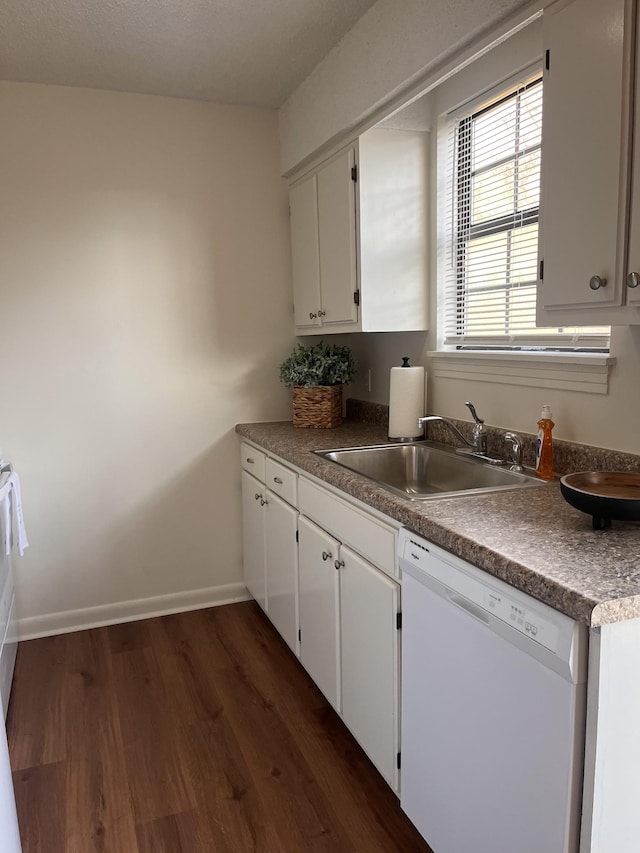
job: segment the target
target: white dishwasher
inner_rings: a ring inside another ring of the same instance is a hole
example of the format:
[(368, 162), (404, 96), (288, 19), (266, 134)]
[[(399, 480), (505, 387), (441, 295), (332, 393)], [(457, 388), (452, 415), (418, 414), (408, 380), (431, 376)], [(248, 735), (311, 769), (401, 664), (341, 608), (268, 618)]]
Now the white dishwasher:
[(587, 628), (577, 622), (403, 529), (398, 537), (399, 561), (402, 572), (403, 627), (402, 648), (402, 755), (401, 806), (436, 853), (577, 853), (579, 841), (586, 689)]

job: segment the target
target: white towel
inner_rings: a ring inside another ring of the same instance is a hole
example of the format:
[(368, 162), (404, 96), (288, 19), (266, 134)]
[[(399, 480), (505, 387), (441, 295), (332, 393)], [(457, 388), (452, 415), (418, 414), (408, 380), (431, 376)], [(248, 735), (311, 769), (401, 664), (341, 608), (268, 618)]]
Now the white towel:
[[(12, 544), (17, 547), (19, 555), (23, 556), (25, 548), (29, 546), (27, 538), (22, 509), (19, 477), (16, 472), (12, 472), (9, 476), (10, 490), (9, 494), (5, 500), (4, 514), (5, 528), (5, 554), (10, 554)], [(10, 509), (5, 505), (10, 502)]]

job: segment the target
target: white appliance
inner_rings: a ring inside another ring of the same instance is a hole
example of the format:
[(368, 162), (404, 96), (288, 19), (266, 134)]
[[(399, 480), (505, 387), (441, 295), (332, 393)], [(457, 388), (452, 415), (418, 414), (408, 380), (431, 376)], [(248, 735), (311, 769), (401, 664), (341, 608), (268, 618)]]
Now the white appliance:
[(407, 531), (401, 530), (398, 543), (403, 598), (401, 806), (436, 853), (574, 853), (578, 850), (585, 720), (587, 629), (582, 625)]
[(0, 850), (4, 853), (22, 853), (9, 756), (4, 721), (6, 717), (17, 646), (14, 624), (15, 607), (11, 555), (5, 555), (5, 521), (4, 514), (1, 510), (11, 488), (8, 481), (12, 466), (0, 464), (0, 663), (0, 695), (3, 712), (3, 720), (0, 727)]

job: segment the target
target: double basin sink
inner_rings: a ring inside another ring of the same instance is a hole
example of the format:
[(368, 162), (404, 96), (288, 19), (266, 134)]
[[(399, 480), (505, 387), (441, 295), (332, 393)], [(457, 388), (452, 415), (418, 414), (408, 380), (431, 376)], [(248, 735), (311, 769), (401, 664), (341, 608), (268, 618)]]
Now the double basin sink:
[(378, 484), (405, 498), (419, 500), (480, 493), (542, 485), (543, 481), (537, 478), (534, 472), (511, 470), (507, 464), (492, 464), (485, 460), (466, 453), (460, 454), (448, 446), (431, 443), (409, 443), (315, 451), (321, 456), (350, 470), (369, 478)]

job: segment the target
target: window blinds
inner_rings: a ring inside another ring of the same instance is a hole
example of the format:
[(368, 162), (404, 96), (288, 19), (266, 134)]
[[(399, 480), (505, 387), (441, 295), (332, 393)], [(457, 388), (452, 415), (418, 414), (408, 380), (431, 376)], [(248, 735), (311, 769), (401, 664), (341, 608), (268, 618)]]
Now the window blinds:
[(449, 187), (445, 287), (445, 343), (464, 347), (607, 348), (609, 329), (553, 329), (536, 327), (536, 303), (542, 114), (542, 79), (538, 78), (525, 83), (478, 109), (455, 117), (447, 122), (447, 170)]

